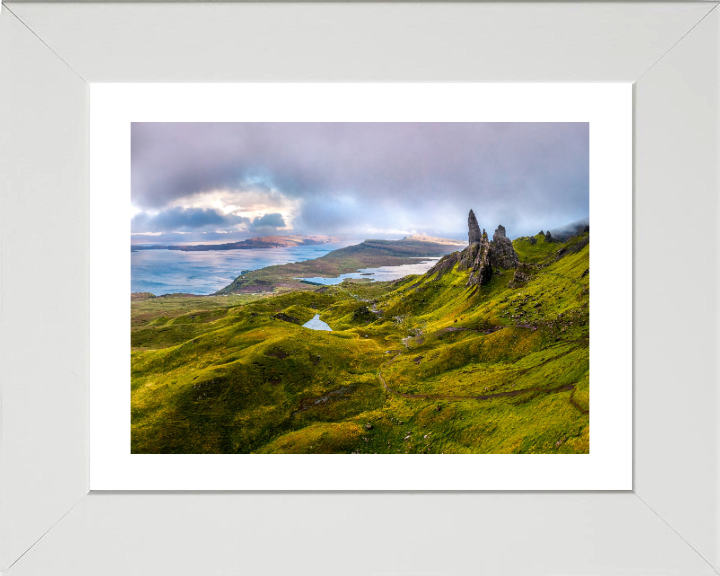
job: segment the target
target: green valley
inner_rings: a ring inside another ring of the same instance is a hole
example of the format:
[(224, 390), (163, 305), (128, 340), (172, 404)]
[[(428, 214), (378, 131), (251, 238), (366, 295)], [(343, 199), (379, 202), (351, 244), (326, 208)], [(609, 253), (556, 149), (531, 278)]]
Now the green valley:
[[(372, 241), (337, 251), (317, 260), (266, 268), (243, 275), (212, 297), (167, 296), (158, 298), (141, 297), (132, 302), (132, 453), (589, 453), (589, 230), (559, 242), (541, 234), (509, 241), (500, 225), (492, 242), (471, 223), (470, 246), (443, 257), (429, 272), (390, 282), (346, 281), (336, 286), (312, 286), (294, 279), (301, 276), (334, 275), (364, 266), (372, 253), (373, 263), (400, 264), (426, 254), (411, 240), (389, 252), (385, 241)], [(302, 326), (317, 314), (333, 331), (312, 330)], [(438, 244), (432, 255), (442, 255), (456, 248)]]

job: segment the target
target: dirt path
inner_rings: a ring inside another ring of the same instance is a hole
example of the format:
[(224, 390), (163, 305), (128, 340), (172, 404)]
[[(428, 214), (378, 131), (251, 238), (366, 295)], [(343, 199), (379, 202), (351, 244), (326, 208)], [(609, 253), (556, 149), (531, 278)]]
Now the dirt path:
[(573, 389), (569, 400), (571, 405), (581, 412), (583, 414), (589, 414), (589, 409), (584, 409), (574, 398), (575, 389)]
[(335, 287), (343, 291), (350, 296), (360, 301), (367, 301), (360, 298), (360, 297), (351, 293), (347, 290), (339, 285), (332, 285)]

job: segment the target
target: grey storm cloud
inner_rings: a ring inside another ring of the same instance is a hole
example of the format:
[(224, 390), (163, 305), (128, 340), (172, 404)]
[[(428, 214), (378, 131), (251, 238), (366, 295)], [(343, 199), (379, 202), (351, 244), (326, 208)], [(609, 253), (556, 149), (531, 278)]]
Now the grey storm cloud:
[(136, 214), (131, 221), (131, 232), (136, 233), (152, 233), (182, 231), (195, 231), (205, 228), (217, 228), (230, 227), (249, 222), (248, 218), (225, 214), (213, 209), (172, 207), (154, 214), (143, 212)]
[(482, 227), (493, 230), (501, 222), (512, 236), (532, 233), (584, 218), (589, 214), (589, 125), (585, 123), (132, 123), (132, 202), (138, 209), (156, 211), (203, 192), (220, 189), (268, 189), (301, 202), (292, 229), (309, 233), (332, 233), (368, 230), (414, 230), (461, 237), (469, 208), (473, 208)]
[(286, 225), (281, 214), (277, 213), (270, 213), (254, 219), (248, 228), (251, 231), (265, 231), (270, 230), (274, 231), (278, 228), (284, 228)]

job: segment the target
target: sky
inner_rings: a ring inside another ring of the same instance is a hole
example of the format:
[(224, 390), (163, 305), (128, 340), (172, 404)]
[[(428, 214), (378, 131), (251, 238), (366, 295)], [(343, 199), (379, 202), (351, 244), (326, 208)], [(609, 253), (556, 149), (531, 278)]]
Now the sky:
[(589, 214), (589, 125), (585, 123), (132, 123), (132, 156), (131, 230), (133, 243), (191, 242), (220, 243), (273, 234), (342, 235), (349, 239), (396, 238), (416, 233), (467, 240), (467, 214), (473, 208), (481, 227), (492, 233), (499, 224), (504, 225), (510, 238), (532, 234), (586, 218)]

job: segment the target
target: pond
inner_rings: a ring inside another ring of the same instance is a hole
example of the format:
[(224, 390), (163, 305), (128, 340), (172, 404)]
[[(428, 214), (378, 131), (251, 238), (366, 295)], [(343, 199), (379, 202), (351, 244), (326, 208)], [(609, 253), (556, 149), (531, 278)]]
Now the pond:
[(320, 320), (319, 314), (316, 314), (312, 319), (302, 326), (308, 328), (315, 330), (319, 330), (332, 331), (328, 324)]

